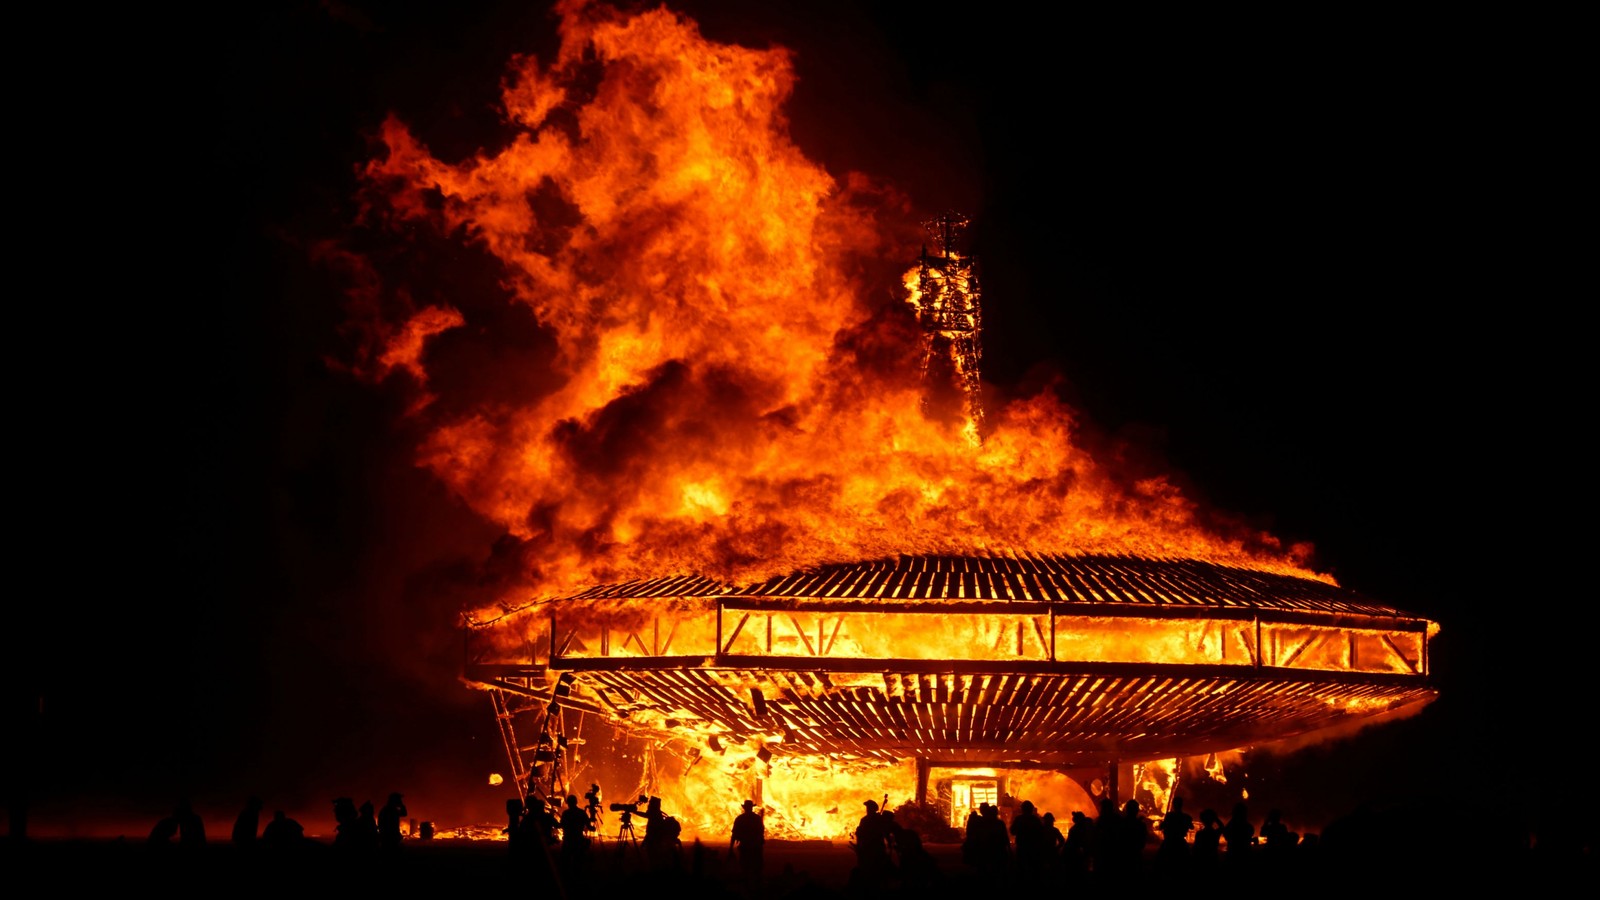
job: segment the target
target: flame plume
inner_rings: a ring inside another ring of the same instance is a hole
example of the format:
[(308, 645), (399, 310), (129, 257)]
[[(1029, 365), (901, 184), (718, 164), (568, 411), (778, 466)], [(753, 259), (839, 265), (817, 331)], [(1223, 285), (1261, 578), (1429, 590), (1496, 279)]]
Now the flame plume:
[(410, 407), (424, 434), (417, 460), (508, 536), (496, 553), (511, 577), (498, 601), (504, 605), (602, 583), (686, 572), (741, 584), (821, 562), (909, 553), (1115, 553), (1196, 558), (1331, 580), (1304, 568), (1305, 548), (1283, 548), (1269, 536), (1213, 534), (1192, 502), (1163, 477), (1124, 482), (1075, 444), (1075, 415), (1047, 393), (987, 408), (983, 443), (924, 414), (918, 368), (921, 335), (901, 282), (916, 254), (918, 212), (894, 188), (857, 173), (835, 179), (790, 140), (784, 109), (796, 83), (790, 50), (723, 45), (704, 39), (695, 23), (663, 7), (629, 14), (602, 4), (571, 2), (559, 6), (561, 45), (553, 60), (514, 59), (500, 96), (510, 140), (459, 161), (440, 159), (396, 116), (382, 125), (383, 151), (364, 170), (371, 216), (403, 241), (429, 231), (480, 250), (497, 265), (503, 303), (531, 318), (550, 347), (539, 374), (497, 391), (477, 390), (452, 367), (497, 356), (498, 321), (482, 299), (367, 278), (360, 284), (369, 376), (411, 378), (422, 398)]

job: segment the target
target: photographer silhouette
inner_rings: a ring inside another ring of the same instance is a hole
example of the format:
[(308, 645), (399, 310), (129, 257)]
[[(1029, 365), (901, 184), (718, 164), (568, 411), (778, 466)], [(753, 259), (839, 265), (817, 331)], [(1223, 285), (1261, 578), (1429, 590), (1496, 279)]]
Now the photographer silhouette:
[(644, 816), (646, 823), (646, 834), (643, 840), (643, 849), (651, 867), (658, 870), (676, 870), (681, 868), (681, 825), (675, 817), (665, 814), (660, 797), (648, 797), (648, 803)]

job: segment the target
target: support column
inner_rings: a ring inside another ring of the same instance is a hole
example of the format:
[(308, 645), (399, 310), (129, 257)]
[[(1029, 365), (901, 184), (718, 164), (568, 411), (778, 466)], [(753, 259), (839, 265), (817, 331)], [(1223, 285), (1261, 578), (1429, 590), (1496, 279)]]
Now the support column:
[(919, 757), (916, 761), (916, 776), (917, 780), (915, 797), (917, 805), (925, 807), (927, 803), (927, 795), (930, 767), (928, 759)]
[(1118, 775), (1120, 766), (1120, 762), (1117, 758), (1113, 757), (1110, 763), (1107, 785), (1108, 796), (1120, 810), (1121, 802), (1119, 796), (1119, 779)]

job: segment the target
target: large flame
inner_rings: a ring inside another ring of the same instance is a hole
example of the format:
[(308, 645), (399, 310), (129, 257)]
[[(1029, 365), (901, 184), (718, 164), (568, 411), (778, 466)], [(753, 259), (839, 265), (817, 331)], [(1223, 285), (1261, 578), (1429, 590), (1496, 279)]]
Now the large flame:
[(821, 562), (909, 553), (948, 554), (1001, 551), (1122, 553), (1207, 559), (1330, 580), (1305, 568), (1306, 548), (1284, 548), (1265, 534), (1221, 535), (1203, 527), (1198, 509), (1163, 477), (1122, 481), (1075, 443), (1075, 416), (1047, 392), (994, 407), (982, 442), (919, 408), (917, 327), (900, 281), (919, 244), (918, 211), (892, 188), (861, 174), (833, 177), (790, 140), (784, 108), (796, 83), (790, 50), (714, 44), (692, 22), (664, 7), (628, 15), (601, 3), (561, 4), (560, 49), (553, 60), (514, 59), (501, 98), (510, 140), (458, 162), (440, 159), (397, 117), (382, 124), (383, 151), (366, 169), (373, 218), (402, 236), (432, 228), (493, 258), (507, 302), (533, 319), (551, 346), (515, 393), (476, 390), (444, 368), (497, 353), (493, 320), (450, 292), (365, 277), (353, 292), (363, 316), (365, 374), (410, 377), (420, 398), (409, 413), (422, 423), (418, 461), (509, 536), (501, 552), (517, 575), (495, 602), (514, 603), (606, 582), (692, 572), (740, 584)]

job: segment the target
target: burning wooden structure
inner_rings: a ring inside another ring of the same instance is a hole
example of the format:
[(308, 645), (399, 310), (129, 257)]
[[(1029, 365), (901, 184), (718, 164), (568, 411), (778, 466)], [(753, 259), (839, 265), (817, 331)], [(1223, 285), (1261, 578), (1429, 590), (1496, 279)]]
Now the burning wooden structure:
[[(1105, 776), (1099, 790), (1117, 798), (1119, 767), (1224, 753), (1420, 708), (1437, 695), (1428, 671), (1428, 643), (1438, 626), (1317, 578), (1188, 558), (1017, 553), (961, 556), (915, 556), (826, 564), (741, 587), (694, 575), (597, 586), (570, 596), (546, 598), (471, 624), (466, 679), (491, 694), (513, 774), (524, 792), (559, 798), (568, 794), (567, 774), (584, 738), (571, 734), (566, 715), (595, 715), (634, 737), (716, 753), (738, 745), (761, 763), (752, 791), (759, 796), (774, 758), (915, 770), (914, 801), (927, 805), (933, 769), (947, 776), (935, 784), (947, 823), (964, 823), (964, 811), (1005, 796), (1003, 771), (1095, 772)], [(984, 442), (980, 373), (981, 305), (975, 260), (959, 246), (968, 220), (950, 212), (923, 223), (938, 252), (924, 249), (903, 280), (921, 334), (922, 410), (958, 427), (970, 449)]]
[[(520, 55), (502, 82), (507, 138), (493, 151), (440, 157), (397, 115), (383, 122), (383, 151), (363, 170), (363, 204), (382, 201), (374, 220), (407, 245), (423, 236), (471, 243), (462, 260), (493, 262), (495, 290), (441, 290), (455, 274), (366, 278), (367, 261), (350, 259), (351, 372), (374, 383), (403, 377), (419, 464), (500, 534), (492, 570), (522, 572), (468, 610), (466, 680), (491, 696), (518, 788), (566, 795), (562, 765), (641, 738), (695, 767), (691, 804), (731, 804), (766, 784), (798, 834), (841, 833), (848, 791), (881, 793), (892, 768), (898, 797), (924, 796), (935, 767), (978, 779), (999, 768), (1045, 774), (1228, 750), (1414, 708), (1434, 698), (1427, 655), (1433, 624), (1332, 586), (1275, 541), (1218, 537), (1166, 478), (1128, 483), (1075, 442), (1076, 418), (1050, 388), (985, 406), (979, 369), (983, 327), (978, 268), (961, 241), (968, 220), (953, 212), (932, 219), (921, 255), (891, 267), (881, 251), (900, 242), (902, 204), (872, 178), (840, 181), (794, 146), (786, 106), (796, 83), (790, 50), (719, 44), (665, 6), (627, 12), (588, 2), (562, 5), (559, 53)], [(906, 288), (905, 307), (882, 302), (896, 278)], [(903, 548), (948, 555), (868, 559)], [(604, 749), (585, 722), (610, 723)]]
[(1428, 647), (1438, 625), (1321, 581), (1194, 561), (1122, 557), (1017, 555), (955, 558), (919, 557), (830, 565), (739, 588), (692, 576), (605, 586), (537, 603), (477, 628), (466, 677), (491, 693), (518, 779), (538, 779), (541, 765), (562, 753), (562, 711), (583, 710), (660, 740), (755, 744), (763, 754), (917, 762), (918, 798), (926, 796), (930, 768), (1059, 769), (1098, 767), (1114, 776), (1116, 763), (1202, 755), (1303, 735), (1429, 702), (1437, 695), (1429, 675)]

